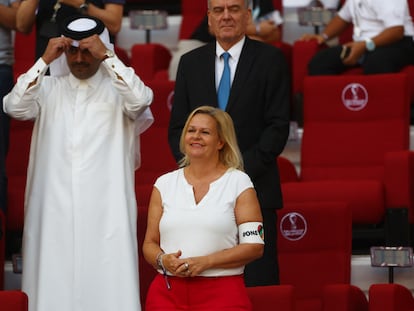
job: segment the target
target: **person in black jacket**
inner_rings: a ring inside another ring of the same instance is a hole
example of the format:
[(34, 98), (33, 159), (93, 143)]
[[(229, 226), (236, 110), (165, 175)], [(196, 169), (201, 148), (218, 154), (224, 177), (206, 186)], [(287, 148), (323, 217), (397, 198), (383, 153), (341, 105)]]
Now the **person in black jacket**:
[(274, 46), (250, 39), (245, 33), (252, 13), (247, 0), (209, 0), (208, 19), (210, 29), (217, 39), (182, 56), (178, 68), (174, 99), (169, 126), (169, 141), (173, 154), (178, 162), (182, 156), (179, 150), (179, 141), (182, 130), (189, 113), (197, 107), (203, 105), (218, 106), (217, 89), (224, 64), (220, 57), (223, 50), (230, 53), (231, 88), (226, 110), (234, 121), (238, 142), (243, 158), (246, 173), (250, 176), (256, 189), (264, 221), (265, 237), (264, 257), (247, 265), (245, 271), (245, 281), (247, 286), (279, 284), (276, 240), (277, 236), (276, 225), (276, 210), (282, 208), (283, 203), (276, 157), (283, 151), (288, 137), (289, 129), (290, 74), (286, 60), (282, 52)]

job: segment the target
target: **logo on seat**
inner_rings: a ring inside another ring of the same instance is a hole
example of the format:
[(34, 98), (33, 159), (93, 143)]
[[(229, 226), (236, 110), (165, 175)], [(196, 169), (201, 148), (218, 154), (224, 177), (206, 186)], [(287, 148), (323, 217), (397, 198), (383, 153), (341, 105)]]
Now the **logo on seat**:
[(304, 217), (300, 214), (296, 212), (292, 212), (287, 214), (281, 219), (280, 224), (280, 229), (282, 236), (291, 241), (296, 241), (302, 239), (305, 235), (307, 231), (307, 223)]
[(352, 111), (359, 111), (363, 109), (367, 105), (368, 101), (368, 93), (365, 87), (362, 85), (358, 83), (350, 83), (343, 89), (342, 94), (342, 101), (346, 108)]

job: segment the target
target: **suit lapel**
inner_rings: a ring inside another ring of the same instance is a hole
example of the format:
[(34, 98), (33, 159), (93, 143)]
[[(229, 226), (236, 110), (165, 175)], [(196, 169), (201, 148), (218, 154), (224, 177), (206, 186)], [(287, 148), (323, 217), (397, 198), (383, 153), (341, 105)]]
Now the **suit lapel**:
[(215, 82), (215, 72), (216, 50), (216, 44), (215, 42), (211, 44), (209, 44), (209, 47), (207, 51), (209, 54), (207, 58), (206, 66), (208, 66), (207, 74), (206, 79), (206, 87), (208, 91), (209, 97), (209, 102), (211, 102), (211, 106), (218, 107), (218, 103), (217, 92)]
[(229, 111), (234, 106), (238, 99), (243, 89), (249, 86), (245, 85), (247, 80), (248, 82), (249, 75), (251, 72), (254, 60), (255, 60), (255, 51), (253, 46), (252, 48), (251, 38), (250, 40), (247, 36), (241, 52), (239, 61), (237, 66), (236, 71), (232, 85), (229, 99), (226, 111)]
[[(203, 49), (203, 54), (200, 58), (199, 64), (200, 71), (196, 74), (200, 75), (200, 80), (203, 81), (202, 84), (197, 86), (198, 90), (197, 91), (199, 96), (203, 93), (205, 97), (203, 100), (213, 107), (218, 107), (217, 93), (216, 89), (215, 80), (215, 69), (216, 47), (215, 42), (207, 44)], [(194, 82), (199, 79), (194, 78)]]

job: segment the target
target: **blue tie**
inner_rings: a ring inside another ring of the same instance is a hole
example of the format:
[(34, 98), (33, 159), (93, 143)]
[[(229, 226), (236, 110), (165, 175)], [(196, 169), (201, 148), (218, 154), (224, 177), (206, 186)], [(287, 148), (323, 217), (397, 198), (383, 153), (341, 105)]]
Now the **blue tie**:
[(221, 110), (225, 110), (226, 108), (230, 92), (230, 69), (228, 60), (229, 60), (230, 55), (228, 52), (224, 52), (222, 55), (224, 62), (224, 67), (221, 79), (219, 84), (218, 91), (218, 105)]

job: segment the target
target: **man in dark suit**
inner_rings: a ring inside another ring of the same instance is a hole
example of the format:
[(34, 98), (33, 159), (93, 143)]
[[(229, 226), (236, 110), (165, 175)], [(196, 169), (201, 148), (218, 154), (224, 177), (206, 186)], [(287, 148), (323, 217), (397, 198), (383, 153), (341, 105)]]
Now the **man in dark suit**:
[(225, 110), (230, 114), (234, 122), (239, 145), (242, 152), (246, 172), (254, 183), (261, 206), (264, 221), (265, 237), (265, 252), (262, 258), (246, 266), (245, 279), (247, 286), (279, 284), (276, 239), (276, 210), (282, 208), (282, 198), (276, 158), (283, 150), (287, 140), (289, 129), (290, 76), (287, 63), (281, 51), (270, 45), (250, 39), (245, 35), (251, 12), (248, 5), (249, 0), (209, 0), (208, 14), (209, 26), (217, 40), (184, 55), (179, 63), (169, 129), (169, 143), (176, 159), (180, 160), (179, 140), (183, 126), (188, 115), (194, 108), (203, 105), (218, 106), (217, 91), (224, 65), (220, 55), (225, 51), (230, 53), (231, 90)]

